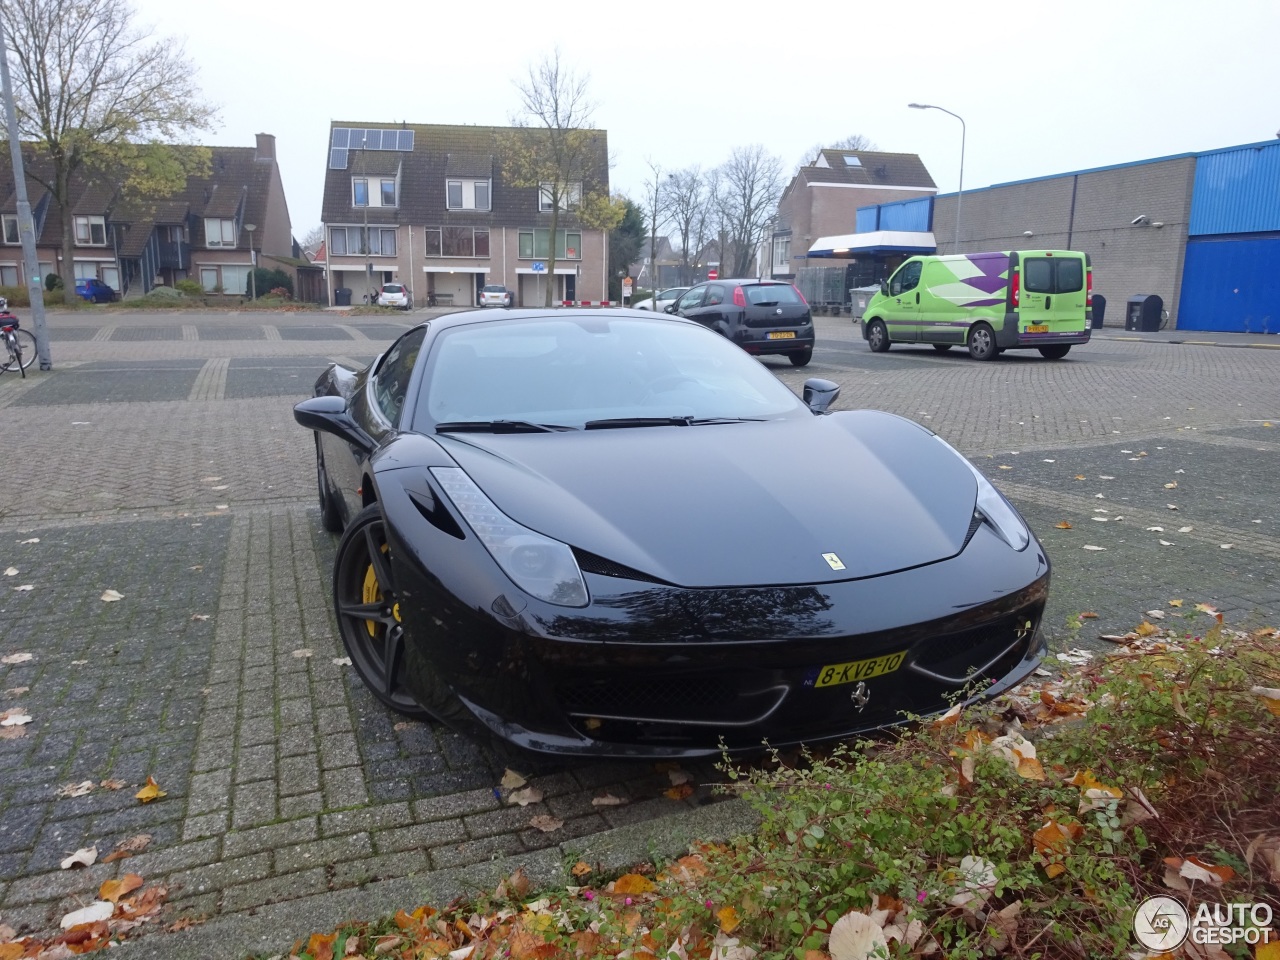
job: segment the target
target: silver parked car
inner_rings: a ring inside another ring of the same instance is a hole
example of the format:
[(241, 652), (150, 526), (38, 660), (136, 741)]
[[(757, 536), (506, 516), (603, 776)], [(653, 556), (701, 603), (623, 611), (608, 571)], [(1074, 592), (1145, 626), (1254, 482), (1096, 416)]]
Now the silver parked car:
[(659, 292), (656, 296), (639, 301), (632, 305), (634, 309), (655, 311), (660, 313), (665, 312), (665, 308), (676, 300), (690, 288), (684, 287), (667, 288)]
[(480, 292), (479, 303), (480, 307), (488, 307), (492, 306), (509, 308), (513, 305), (514, 295), (502, 285), (491, 284), (483, 287)]
[(393, 307), (408, 311), (412, 309), (412, 297), (407, 287), (398, 283), (389, 283), (382, 286), (378, 296), (377, 303), (382, 306)]

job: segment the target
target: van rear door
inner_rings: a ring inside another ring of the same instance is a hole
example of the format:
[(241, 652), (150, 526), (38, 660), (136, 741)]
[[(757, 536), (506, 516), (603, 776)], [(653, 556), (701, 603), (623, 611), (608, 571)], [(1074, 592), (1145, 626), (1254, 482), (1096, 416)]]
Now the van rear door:
[(1019, 334), (1055, 334), (1079, 332), (1086, 328), (1087, 268), (1085, 254), (1069, 251), (1047, 251), (1021, 254)]

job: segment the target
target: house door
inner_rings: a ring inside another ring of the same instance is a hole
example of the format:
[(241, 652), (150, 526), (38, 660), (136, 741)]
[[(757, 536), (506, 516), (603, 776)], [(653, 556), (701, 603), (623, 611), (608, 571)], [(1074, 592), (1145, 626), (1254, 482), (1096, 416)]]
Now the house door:
[(571, 274), (564, 277), (565, 290), (564, 297), (565, 301), (573, 302), (577, 300), (576, 289), (576, 276)]
[(101, 281), (116, 291), (120, 291), (120, 279), (118, 267), (113, 266), (103, 266), (101, 269)]

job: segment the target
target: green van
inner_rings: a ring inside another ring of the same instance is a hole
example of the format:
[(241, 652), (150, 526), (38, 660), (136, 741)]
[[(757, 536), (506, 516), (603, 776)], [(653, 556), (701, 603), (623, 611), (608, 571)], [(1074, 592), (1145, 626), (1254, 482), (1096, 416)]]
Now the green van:
[(928, 343), (941, 352), (963, 344), (975, 360), (990, 360), (1006, 349), (1038, 349), (1046, 359), (1064, 358), (1073, 345), (1090, 341), (1092, 312), (1092, 272), (1088, 255), (1076, 251), (1048, 250), (917, 256), (906, 260), (868, 303), (862, 315), (862, 334), (873, 352), (884, 352), (894, 343)]

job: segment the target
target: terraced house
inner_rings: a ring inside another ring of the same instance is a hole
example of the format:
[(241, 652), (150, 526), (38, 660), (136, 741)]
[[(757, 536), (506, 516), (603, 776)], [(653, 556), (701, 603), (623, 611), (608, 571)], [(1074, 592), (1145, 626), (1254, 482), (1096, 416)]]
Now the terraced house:
[[(73, 179), (68, 215), (74, 218), (75, 245), (71, 253), (76, 278), (97, 278), (128, 299), (183, 279), (195, 279), (208, 293), (245, 294), (252, 262), (297, 273), (289, 213), (275, 153), (275, 136), (258, 133), (254, 147), (209, 147), (205, 175), (188, 177), (184, 188), (167, 196), (127, 196), (119, 186), (121, 178), (109, 170), (81, 172)], [(37, 148), (24, 144), (24, 158), (36, 236), (40, 275), (56, 272), (66, 253), (62, 249), (62, 214), (41, 179), (47, 180), (48, 163)], [(16, 214), (17, 208), (12, 169), (7, 149), (0, 160), (0, 286), (22, 286), (26, 284)]]
[[(331, 126), (322, 217), (326, 231), (331, 302), (340, 303), (348, 296), (357, 304), (391, 281), (409, 286), (415, 304), (476, 305), (478, 291), (487, 284), (501, 284), (515, 292), (515, 305), (542, 305), (548, 285), (555, 301), (599, 301), (607, 298), (607, 232), (584, 227), (578, 212), (585, 196), (608, 193), (607, 134), (590, 130), (588, 157), (568, 182), (553, 192), (550, 184), (518, 184), (509, 161), (521, 137), (538, 134), (520, 128), (415, 124), (373, 125), (335, 121)], [(551, 193), (561, 194), (552, 274)]]

